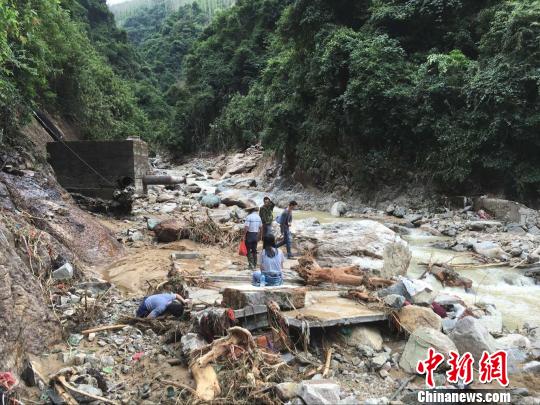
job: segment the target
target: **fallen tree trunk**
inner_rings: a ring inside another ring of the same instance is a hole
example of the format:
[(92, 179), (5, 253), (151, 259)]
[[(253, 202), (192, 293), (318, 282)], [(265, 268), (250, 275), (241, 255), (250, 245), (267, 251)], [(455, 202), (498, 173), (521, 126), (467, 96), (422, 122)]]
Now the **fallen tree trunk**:
[(198, 398), (204, 401), (211, 401), (221, 393), (221, 389), (218, 380), (217, 375), (212, 365), (207, 365), (202, 367), (195, 363), (190, 366), (191, 372), (195, 381), (196, 385), (195, 393)]
[(308, 285), (317, 285), (326, 282), (336, 284), (358, 286), (365, 286), (371, 289), (380, 288), (394, 284), (394, 281), (377, 277), (370, 277), (355, 266), (331, 268), (321, 268), (314, 258), (310, 256), (305, 256), (299, 259), (299, 265), (297, 271), (301, 277), (305, 280)]
[[(258, 350), (255, 340), (248, 330), (240, 327), (232, 327), (227, 330), (228, 335), (214, 341), (200, 350), (204, 354), (191, 362), (189, 367), (196, 383), (196, 393), (199, 398), (206, 401), (212, 401), (221, 391), (217, 376), (211, 364), (223, 356), (230, 354), (234, 356), (238, 349), (242, 349), (244, 353), (251, 353)], [(280, 355), (259, 351), (265, 362), (275, 364), (280, 362)]]

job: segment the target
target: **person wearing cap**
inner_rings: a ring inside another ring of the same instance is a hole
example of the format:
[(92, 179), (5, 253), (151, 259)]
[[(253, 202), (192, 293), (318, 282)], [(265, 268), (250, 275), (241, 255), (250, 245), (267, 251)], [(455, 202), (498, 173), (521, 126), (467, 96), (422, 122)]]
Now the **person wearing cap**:
[(245, 209), (249, 213), (245, 220), (244, 233), (244, 238), (247, 249), (247, 255), (249, 267), (252, 271), (257, 267), (257, 245), (262, 235), (262, 221), (258, 212), (259, 208), (253, 204), (249, 204)]
[(272, 233), (273, 211), (275, 205), (267, 195), (263, 200), (264, 203), (262, 207), (260, 207), (259, 214), (261, 218), (263, 226), (262, 230), (262, 234), (263, 238)]

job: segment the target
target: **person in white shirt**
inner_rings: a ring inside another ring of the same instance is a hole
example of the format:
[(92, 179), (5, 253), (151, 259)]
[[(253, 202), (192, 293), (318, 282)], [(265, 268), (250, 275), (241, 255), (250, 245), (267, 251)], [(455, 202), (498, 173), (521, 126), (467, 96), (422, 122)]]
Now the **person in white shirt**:
[(245, 208), (249, 213), (245, 220), (244, 233), (244, 239), (246, 244), (247, 250), (247, 254), (248, 262), (250, 270), (254, 270), (257, 265), (257, 246), (258, 242), (261, 238), (262, 234), (262, 221), (258, 213), (258, 207), (254, 205), (250, 205)]

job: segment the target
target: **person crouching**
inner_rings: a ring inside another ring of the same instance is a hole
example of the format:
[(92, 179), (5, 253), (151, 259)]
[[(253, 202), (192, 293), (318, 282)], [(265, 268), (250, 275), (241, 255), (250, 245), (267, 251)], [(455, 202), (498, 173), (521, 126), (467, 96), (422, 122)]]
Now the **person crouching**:
[(161, 315), (172, 315), (176, 317), (181, 317), (184, 311), (184, 307), (189, 303), (189, 299), (184, 299), (181, 295), (173, 293), (162, 293), (145, 297), (136, 312), (136, 316), (142, 318), (155, 318)]
[(265, 276), (265, 284), (268, 286), (275, 286), (283, 284), (283, 279), (282, 272), (284, 260), (284, 255), (276, 246), (275, 238), (273, 234), (269, 234), (264, 237), (263, 244), (263, 250), (261, 254), (261, 258), (260, 271), (255, 271), (252, 276), (252, 284), (258, 286), (260, 285), (261, 274)]

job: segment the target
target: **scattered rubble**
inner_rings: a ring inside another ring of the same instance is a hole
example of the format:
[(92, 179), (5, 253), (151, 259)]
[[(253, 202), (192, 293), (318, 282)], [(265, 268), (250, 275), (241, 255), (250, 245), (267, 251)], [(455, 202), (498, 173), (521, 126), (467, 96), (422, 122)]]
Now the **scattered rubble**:
[[(116, 239), (127, 249), (127, 256), (115, 264), (124, 273), (148, 271), (142, 263), (154, 263), (149, 275), (126, 293), (105, 280), (87, 278), (70, 255), (48, 266), (46, 284), (52, 302), (32, 302), (32, 308), (49, 306), (56, 322), (64, 328), (64, 342), (56, 347), (48, 347), (31, 369), (43, 376), (34, 389), (41, 395), (60, 396), (66, 403), (99, 401), (103, 403), (186, 403), (215, 400), (242, 403), (383, 404), (407, 398), (408, 389), (424, 387), (422, 377), (412, 383), (418, 361), (426, 359), (429, 346), (444, 354), (451, 350), (469, 351), (478, 359), (483, 351), (508, 350), (513, 373), (537, 374), (540, 345), (535, 326), (508, 328), (504, 307), (478, 297), (478, 279), (469, 271), (465, 277), (463, 271), (509, 270), (500, 280), (510, 288), (536, 288), (540, 258), (537, 213), (520, 206), (505, 217), (502, 203), (483, 198), (481, 207), (434, 213), (392, 204), (383, 211), (358, 207), (349, 201), (324, 200), (325, 212), (308, 219), (300, 211), (293, 220), (294, 248), (298, 258), (286, 261), (285, 286), (260, 288), (249, 285), (251, 275), (236, 251), (243, 234), (243, 220), (247, 204), (261, 205), (265, 187), (276, 172), (272, 167), (261, 167), (262, 149), (259, 145), (229, 157), (199, 158), (179, 167), (155, 158), (155, 170), (185, 179), (185, 183), (166, 186), (149, 184), (147, 196), (138, 196), (133, 202), (132, 216), (115, 222)], [(181, 318), (138, 319), (134, 315), (142, 296), (168, 290), (194, 299)], [(436, 245), (428, 248), (452, 256), (452, 260), (418, 255), (417, 237)], [(297, 192), (306, 197), (307, 191), (296, 188), (273, 198), (281, 209)], [(63, 216), (60, 207), (51, 207), (49, 219)], [(46, 365), (53, 367), (45, 373), (38, 370)], [(113, 269), (107, 267), (102, 274), (110, 276)], [(212, 272), (215, 261), (222, 266)], [(525, 389), (535, 390), (534, 382)]]

